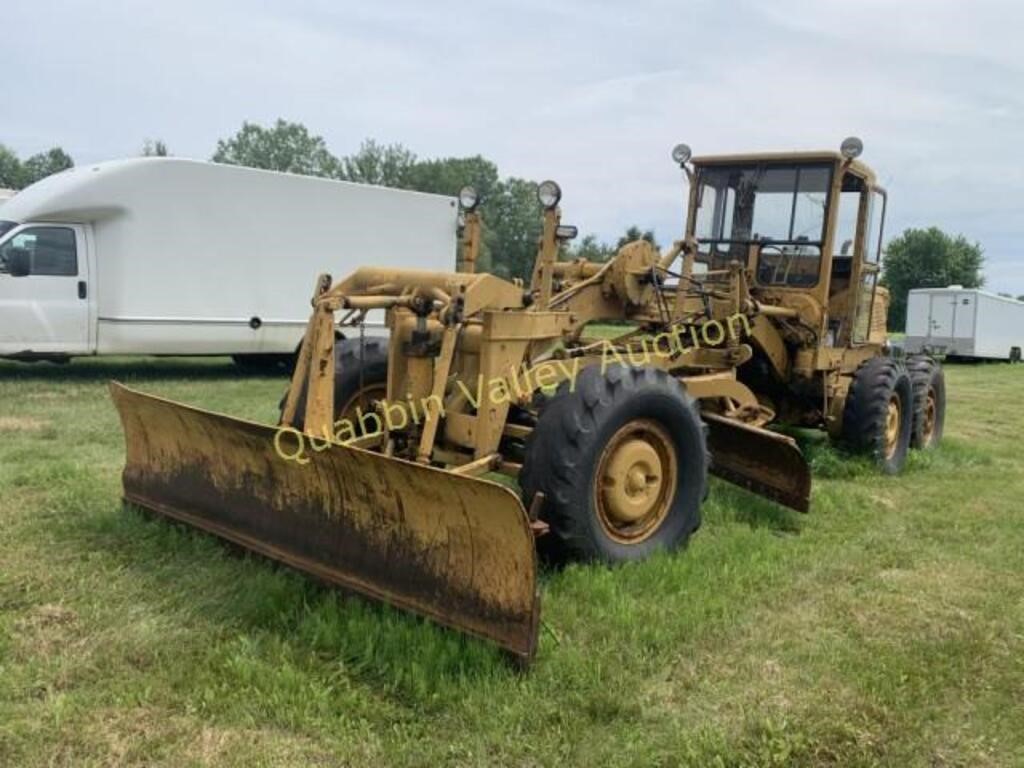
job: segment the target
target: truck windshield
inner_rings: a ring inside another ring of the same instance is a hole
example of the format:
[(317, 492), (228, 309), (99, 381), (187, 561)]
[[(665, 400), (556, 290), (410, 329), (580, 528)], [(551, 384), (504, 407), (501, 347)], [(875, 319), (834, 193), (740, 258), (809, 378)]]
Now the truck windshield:
[(748, 250), (752, 242), (758, 244), (757, 282), (768, 285), (811, 286), (817, 282), (832, 173), (831, 163), (794, 165), (776, 164), (752, 164), (702, 167), (698, 172), (698, 203), (694, 234), (700, 243), (699, 258), (713, 270), (724, 269), (733, 259), (746, 264)]

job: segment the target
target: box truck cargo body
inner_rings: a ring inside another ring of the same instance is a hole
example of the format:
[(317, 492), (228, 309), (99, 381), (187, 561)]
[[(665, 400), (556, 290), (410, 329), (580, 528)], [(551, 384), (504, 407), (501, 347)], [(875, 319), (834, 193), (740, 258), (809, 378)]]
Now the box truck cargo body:
[[(175, 158), (138, 158), (70, 169), (32, 185), (0, 205), (0, 356), (25, 359), (117, 354), (168, 355), (278, 355), (294, 353), (302, 338), (318, 273), (329, 272), (337, 280), (361, 265), (383, 265), (451, 271), (455, 264), (458, 210), (454, 198)], [(383, 316), (372, 318), (366, 333), (383, 333)]]
[(1019, 361), (1024, 343), (1024, 302), (975, 289), (966, 289), (960, 286), (952, 286), (945, 288), (912, 289), (908, 296), (906, 335), (904, 347), (909, 354), (923, 352), (954, 357), (1010, 360)]

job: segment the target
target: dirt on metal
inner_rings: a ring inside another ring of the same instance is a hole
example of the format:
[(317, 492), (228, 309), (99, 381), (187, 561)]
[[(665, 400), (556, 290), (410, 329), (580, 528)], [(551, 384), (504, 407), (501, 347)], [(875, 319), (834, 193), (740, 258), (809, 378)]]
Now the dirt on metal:
[(127, 458), (123, 479), (125, 501), (201, 529), (340, 586), (424, 616), (446, 625), (494, 642), (526, 662), (533, 656), (537, 643), (539, 604), (534, 536), (520, 500), (511, 491), (492, 481), (454, 475), (437, 469), (338, 444), (310, 453), (308, 465), (283, 460), (274, 450), (275, 428), (216, 414), (146, 395), (112, 382), (111, 391), (126, 436)]
[(706, 413), (702, 416), (708, 427), (708, 446), (712, 455), (711, 472), (715, 475), (800, 512), (807, 512), (810, 504), (811, 475), (809, 467), (796, 443), (792, 438), (765, 429), (739, 424), (716, 414)]

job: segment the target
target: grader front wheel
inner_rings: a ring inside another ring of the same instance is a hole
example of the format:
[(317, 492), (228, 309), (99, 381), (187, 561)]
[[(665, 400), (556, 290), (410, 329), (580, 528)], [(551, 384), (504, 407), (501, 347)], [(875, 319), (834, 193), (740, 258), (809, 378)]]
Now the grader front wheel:
[(670, 550), (682, 545), (700, 524), (700, 506), (706, 491), (708, 464), (705, 430), (696, 407), (677, 382), (661, 370), (612, 366), (605, 374), (596, 366), (584, 370), (574, 382), (566, 382), (542, 411), (528, 445), (520, 482), (526, 507), (538, 492), (545, 495), (541, 516), (550, 526), (556, 556), (614, 563), (644, 558), (659, 548)]
[(594, 490), (594, 505), (598, 518), (606, 534), (620, 543), (635, 544), (651, 536), (663, 523), (674, 501), (678, 476), (677, 457), (671, 436), (662, 425), (652, 419), (640, 419), (627, 423), (616, 432), (606, 445), (599, 459)]

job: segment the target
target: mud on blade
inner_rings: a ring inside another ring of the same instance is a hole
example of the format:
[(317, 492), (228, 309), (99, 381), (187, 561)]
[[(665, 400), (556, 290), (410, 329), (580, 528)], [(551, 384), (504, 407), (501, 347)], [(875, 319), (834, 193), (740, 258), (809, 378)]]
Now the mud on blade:
[(809, 507), (811, 482), (810, 469), (795, 441), (790, 437), (756, 427), (748, 426), (714, 414), (706, 413), (702, 416), (708, 427), (708, 444), (711, 454), (711, 473), (800, 512), (807, 512)]
[(492, 641), (528, 662), (536, 648), (539, 619), (535, 548), (527, 517), (517, 496), (497, 483), (460, 476), (359, 449), (335, 445), (322, 452), (308, 451), (309, 465), (283, 460), (274, 450), (276, 428), (240, 420), (141, 394), (113, 382), (110, 389), (125, 432), (127, 457), (123, 478), (125, 500), (204, 530), (343, 587), (414, 612), (448, 626)]

